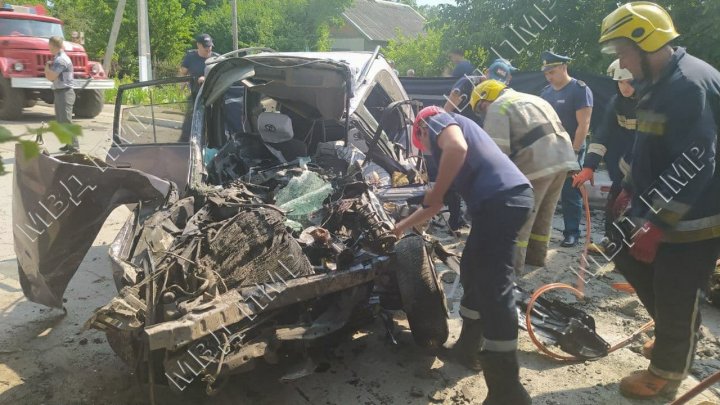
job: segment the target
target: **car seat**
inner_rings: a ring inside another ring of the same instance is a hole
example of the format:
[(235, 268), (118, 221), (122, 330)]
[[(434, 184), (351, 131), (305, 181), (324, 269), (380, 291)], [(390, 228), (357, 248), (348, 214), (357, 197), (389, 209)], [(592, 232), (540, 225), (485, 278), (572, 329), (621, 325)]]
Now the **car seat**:
[(308, 155), (307, 146), (302, 140), (294, 139), (292, 124), (290, 117), (284, 114), (275, 112), (262, 112), (258, 117), (258, 131), (265, 145), (271, 153), (283, 162), (288, 162)]

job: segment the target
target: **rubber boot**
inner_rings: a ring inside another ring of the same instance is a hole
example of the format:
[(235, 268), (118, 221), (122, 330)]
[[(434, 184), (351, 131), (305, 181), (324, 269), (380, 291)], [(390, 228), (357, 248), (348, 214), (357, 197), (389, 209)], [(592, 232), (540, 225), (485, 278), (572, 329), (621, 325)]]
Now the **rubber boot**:
[(474, 371), (481, 371), (482, 367), (479, 358), (480, 351), (483, 343), (483, 337), (482, 322), (479, 320), (475, 320), (463, 317), (462, 329), (459, 337), (457, 341), (453, 346), (451, 350), (452, 356), (457, 362)]
[(488, 388), (488, 395), (482, 405), (529, 405), (533, 403), (528, 393), (519, 381), (519, 366), (516, 352), (497, 352), (483, 351), (480, 355), (480, 361), (482, 365), (484, 377)]
[(627, 397), (637, 399), (654, 399), (660, 397), (670, 400), (674, 399), (681, 382), (677, 380), (670, 380), (659, 377), (647, 369), (642, 371), (637, 371), (622, 379), (619, 386), (621, 394)]

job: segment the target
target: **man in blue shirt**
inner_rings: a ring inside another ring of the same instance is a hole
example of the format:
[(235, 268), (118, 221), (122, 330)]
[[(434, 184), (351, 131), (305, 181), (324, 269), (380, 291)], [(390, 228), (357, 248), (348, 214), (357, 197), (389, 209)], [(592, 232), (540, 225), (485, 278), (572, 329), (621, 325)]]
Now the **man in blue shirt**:
[(191, 94), (188, 100), (188, 108), (183, 123), (179, 142), (188, 142), (190, 137), (193, 105), (198, 92), (205, 79), (205, 71), (207, 58), (220, 56), (213, 51), (214, 44), (212, 37), (207, 34), (199, 34), (196, 38), (196, 49), (188, 51), (183, 59), (179, 72), (179, 76), (191, 76), (192, 80), (190, 83)]
[(197, 93), (205, 78), (205, 62), (211, 57), (220, 56), (213, 51), (213, 41), (210, 35), (206, 34), (199, 34), (196, 38), (196, 49), (188, 51), (183, 59), (179, 72), (181, 76), (189, 75), (193, 77), (193, 81), (191, 83), (191, 87), (193, 98)]
[(455, 66), (454, 70), (452, 72), (452, 77), (459, 78), (468, 75), (474, 75), (475, 68), (471, 62), (467, 61), (464, 57), (464, 52), (459, 49), (455, 49), (449, 52), (449, 57)]
[(443, 197), (452, 184), (460, 193), (467, 203), (473, 224), (462, 255), (460, 276), (463, 289), (460, 312), (463, 322), (461, 334), (453, 349), (456, 359), (473, 370), (482, 370), (489, 390), (484, 405), (498, 405), (505, 404), (530, 405), (531, 399), (519, 380), (519, 368), (517, 356), (517, 314), (513, 292), (513, 256), (518, 233), (534, 204), (533, 193), (528, 180), (515, 165), (477, 124), (463, 116), (445, 112), (440, 107), (432, 106), (420, 111), (413, 126), (413, 143), (422, 151), (429, 151), (438, 168), (437, 180), (424, 199), (422, 207), (405, 219), (397, 223), (394, 233), (399, 237), (407, 230), (430, 219), (439, 212), (443, 205)]
[(504, 59), (497, 59), (485, 70), (485, 74), (479, 74), (461, 77), (452, 87), (446, 99), (444, 109), (448, 112), (457, 112), (470, 119), (482, 126), (482, 120), (468, 105), (470, 101), (473, 89), (479, 84), (488, 78), (492, 80), (497, 80), (509, 86), (512, 77), (512, 73), (518, 70), (510, 64), (510, 62)]
[[(578, 162), (582, 165), (585, 149), (585, 140), (589, 131), (593, 104), (593, 95), (591, 89), (583, 82), (573, 78), (568, 73), (567, 63), (572, 59), (546, 51), (541, 54), (543, 62), (542, 70), (549, 85), (542, 90), (541, 97), (553, 106), (572, 141), (574, 150), (578, 157)], [(563, 187), (561, 200), (564, 222), (563, 240), (560, 246), (571, 247), (576, 245), (580, 236), (579, 227), (582, 214), (582, 198), (579, 190), (572, 185), (572, 178), (568, 177)]]

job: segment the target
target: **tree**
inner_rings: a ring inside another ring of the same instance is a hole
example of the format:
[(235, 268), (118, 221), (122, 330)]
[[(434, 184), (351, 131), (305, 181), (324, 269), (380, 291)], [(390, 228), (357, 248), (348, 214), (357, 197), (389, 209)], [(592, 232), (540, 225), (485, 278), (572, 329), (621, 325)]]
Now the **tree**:
[[(245, 0), (238, 3), (238, 19), (239, 35), (238, 42), (240, 47), (259, 46), (271, 47), (280, 51), (320, 51), (329, 49), (329, 27), (338, 21), (343, 10), (350, 4), (352, 0)], [(231, 50), (232, 43), (231, 32), (232, 18), (229, 0), (219, 0), (216, 7), (201, 12), (198, 18), (198, 27), (213, 36), (216, 48), (225, 51)]]
[(444, 68), (448, 64), (447, 54), (441, 46), (443, 35), (443, 31), (438, 29), (429, 29), (426, 33), (422, 34), (416, 38), (412, 37), (406, 37), (398, 33), (397, 37), (389, 42), (387, 46), (382, 50), (387, 59), (395, 61), (396, 69), (403, 74), (409, 69), (414, 69), (417, 76), (440, 76)]
[[(481, 61), (485, 64), (500, 56), (510, 60), (523, 70), (538, 70), (541, 63), (539, 54), (546, 49), (573, 57), (572, 68), (590, 72), (604, 73), (607, 66), (612, 60), (611, 56), (603, 55), (597, 42), (603, 18), (619, 6), (616, 0), (456, 0), (457, 6), (447, 5), (440, 7), (436, 17), (429, 22), (432, 27), (445, 29), (441, 45), (447, 49), (457, 47), (467, 49), (478, 47), (485, 49), (489, 60)], [(720, 51), (715, 45), (720, 38), (720, 33), (714, 29), (715, 22), (720, 15), (720, 3), (716, 0), (658, 0), (657, 3), (668, 9), (681, 35), (675, 44), (688, 47), (690, 52), (716, 66), (720, 66)]]
[[(151, 52), (154, 60), (167, 61), (179, 64), (185, 49), (187, 49), (196, 30), (196, 21), (194, 14), (198, 6), (205, 4), (202, 0), (148, 0), (148, 13), (150, 29)], [(117, 0), (100, 1), (90, 0), (48, 0), (48, 7), (52, 14), (63, 20), (68, 29), (85, 32), (86, 41), (85, 48), (91, 58), (100, 60), (104, 54), (113, 21)], [(114, 60), (119, 66), (121, 76), (128, 75), (136, 77), (138, 72), (137, 57), (137, 2), (128, 0), (116, 48)]]

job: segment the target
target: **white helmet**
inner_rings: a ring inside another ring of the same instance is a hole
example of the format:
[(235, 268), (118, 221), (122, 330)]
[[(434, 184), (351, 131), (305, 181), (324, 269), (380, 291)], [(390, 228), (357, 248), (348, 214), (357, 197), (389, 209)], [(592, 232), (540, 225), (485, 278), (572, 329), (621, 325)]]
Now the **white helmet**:
[(620, 64), (619, 59), (617, 59), (611, 63), (607, 70), (608, 76), (612, 77), (612, 79), (616, 81), (627, 80), (633, 80), (633, 75), (629, 70), (620, 68)]

